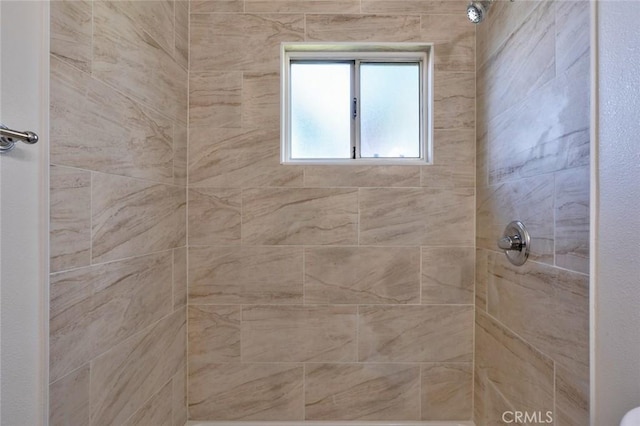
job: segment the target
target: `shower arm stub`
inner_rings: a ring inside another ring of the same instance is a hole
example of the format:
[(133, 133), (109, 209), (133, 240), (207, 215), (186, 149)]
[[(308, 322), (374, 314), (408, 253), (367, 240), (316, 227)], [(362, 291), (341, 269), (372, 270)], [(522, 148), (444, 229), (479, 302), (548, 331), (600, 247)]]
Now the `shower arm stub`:
[(497, 244), (500, 249), (504, 251), (509, 261), (514, 265), (519, 266), (525, 263), (528, 257), (530, 250), (530, 236), (523, 223), (519, 221), (512, 221), (505, 228), (502, 238), (498, 239)]

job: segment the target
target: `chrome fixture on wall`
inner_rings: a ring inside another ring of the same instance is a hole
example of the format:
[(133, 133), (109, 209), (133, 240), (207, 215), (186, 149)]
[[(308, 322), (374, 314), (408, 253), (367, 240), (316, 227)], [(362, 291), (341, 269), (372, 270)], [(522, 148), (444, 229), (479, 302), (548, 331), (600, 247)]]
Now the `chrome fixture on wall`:
[(509, 261), (514, 265), (519, 266), (525, 263), (528, 257), (530, 249), (530, 236), (523, 223), (519, 221), (512, 221), (505, 229), (502, 237), (497, 242), (499, 248), (504, 251)]
[(17, 141), (21, 141), (28, 144), (33, 144), (37, 143), (39, 138), (37, 134), (31, 131), (20, 132), (18, 131), (12, 130), (0, 123), (0, 153), (3, 153), (11, 151), (14, 148)]

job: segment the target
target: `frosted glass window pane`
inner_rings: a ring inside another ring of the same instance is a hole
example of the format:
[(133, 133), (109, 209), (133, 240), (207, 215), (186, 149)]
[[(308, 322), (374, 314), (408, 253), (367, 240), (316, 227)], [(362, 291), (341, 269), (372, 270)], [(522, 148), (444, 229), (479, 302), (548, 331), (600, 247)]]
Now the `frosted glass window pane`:
[(347, 63), (292, 63), (290, 71), (291, 93), (291, 158), (296, 159), (350, 158), (351, 134), (351, 92), (350, 88), (351, 74), (351, 65)]
[(415, 63), (362, 63), (360, 69), (361, 77), (360, 81), (361, 157), (372, 158), (396, 157), (419, 158), (420, 154), (420, 78), (419, 65)]

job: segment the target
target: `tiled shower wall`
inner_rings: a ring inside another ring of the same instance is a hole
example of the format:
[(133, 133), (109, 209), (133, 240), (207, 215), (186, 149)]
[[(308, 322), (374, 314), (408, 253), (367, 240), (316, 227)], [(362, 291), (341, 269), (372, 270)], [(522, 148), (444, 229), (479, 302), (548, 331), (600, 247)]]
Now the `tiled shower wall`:
[(182, 425), (186, 422), (186, 188), (188, 45), (188, 2), (174, 1), (72, 1), (51, 3), (51, 233), (50, 422), (51, 426)]
[[(477, 234), (475, 368), (475, 421), (478, 426), (501, 424), (503, 411), (541, 412), (544, 420), (549, 410), (557, 426), (588, 424), (589, 376), (589, 83), (589, 1), (501, 2), (494, 3), (488, 19), (477, 28), (478, 163), (477, 176)], [(495, 241), (507, 223), (515, 218), (524, 222), (532, 236), (530, 260), (522, 267), (514, 267), (496, 250)]]
[[(465, 20), (465, 1), (279, 0), (191, 1), (190, 32), (188, 211), (189, 279), (188, 311), (189, 325), (188, 384), (189, 416), (193, 419), (323, 420), (344, 419), (386, 420), (471, 419), (472, 396), (475, 168), (475, 28)], [(435, 42), (435, 166), (324, 166), (304, 167), (279, 165), (279, 48), (282, 41)]]

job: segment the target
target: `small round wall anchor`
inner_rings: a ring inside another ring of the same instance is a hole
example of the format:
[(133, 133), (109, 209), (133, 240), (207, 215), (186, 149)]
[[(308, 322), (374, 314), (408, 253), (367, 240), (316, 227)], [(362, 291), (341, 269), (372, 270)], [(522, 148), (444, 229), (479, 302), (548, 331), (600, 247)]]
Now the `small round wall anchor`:
[(528, 257), (530, 249), (530, 236), (523, 223), (519, 221), (513, 221), (507, 225), (502, 236), (498, 241), (498, 247), (504, 251), (509, 261), (514, 265), (519, 266), (525, 263)]

